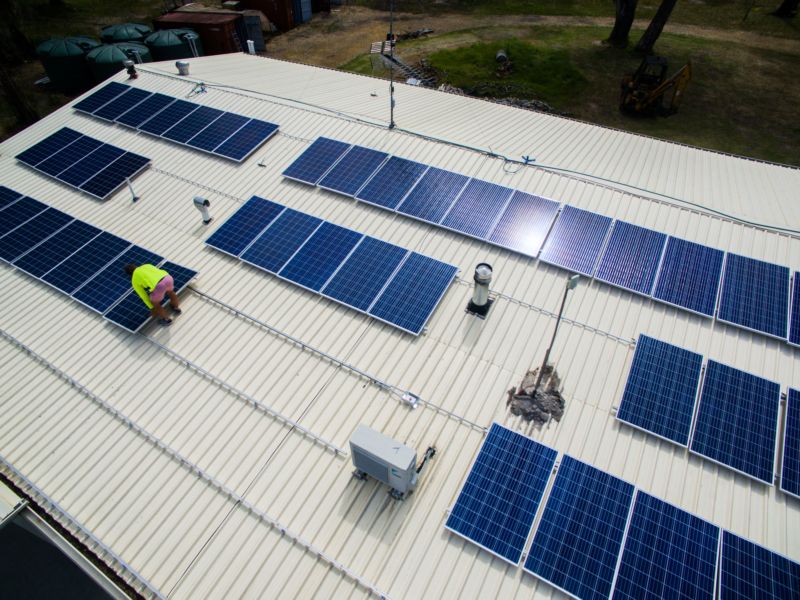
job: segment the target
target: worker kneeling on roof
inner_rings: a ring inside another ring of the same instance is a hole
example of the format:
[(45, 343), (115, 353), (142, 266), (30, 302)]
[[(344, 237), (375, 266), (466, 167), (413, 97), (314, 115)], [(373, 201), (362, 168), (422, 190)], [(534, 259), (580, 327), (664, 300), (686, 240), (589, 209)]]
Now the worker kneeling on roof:
[(125, 272), (131, 276), (132, 287), (151, 311), (152, 316), (157, 319), (160, 325), (170, 325), (173, 321), (168, 317), (162, 304), (165, 294), (168, 296), (172, 312), (178, 315), (182, 312), (179, 306), (179, 300), (177, 295), (174, 291), (174, 281), (167, 271), (161, 269), (151, 264), (138, 265), (131, 263), (125, 266)]

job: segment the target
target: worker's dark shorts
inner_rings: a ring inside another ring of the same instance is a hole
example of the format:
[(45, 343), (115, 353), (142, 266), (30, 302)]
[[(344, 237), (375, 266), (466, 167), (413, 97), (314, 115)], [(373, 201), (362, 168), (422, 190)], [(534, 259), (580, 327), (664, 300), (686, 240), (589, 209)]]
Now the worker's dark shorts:
[(167, 275), (161, 279), (153, 290), (149, 295), (150, 300), (154, 305), (161, 303), (167, 291), (173, 291), (174, 287), (174, 279), (169, 275)]

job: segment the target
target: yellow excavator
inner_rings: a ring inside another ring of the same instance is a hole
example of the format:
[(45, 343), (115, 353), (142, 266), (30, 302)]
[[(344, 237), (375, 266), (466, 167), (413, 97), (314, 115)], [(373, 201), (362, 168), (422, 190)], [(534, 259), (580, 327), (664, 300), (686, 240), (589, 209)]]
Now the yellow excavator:
[(666, 77), (668, 65), (666, 58), (650, 55), (645, 57), (635, 73), (624, 77), (621, 86), (620, 111), (630, 114), (648, 116), (669, 116), (677, 111), (692, 74), (690, 61), (667, 80)]

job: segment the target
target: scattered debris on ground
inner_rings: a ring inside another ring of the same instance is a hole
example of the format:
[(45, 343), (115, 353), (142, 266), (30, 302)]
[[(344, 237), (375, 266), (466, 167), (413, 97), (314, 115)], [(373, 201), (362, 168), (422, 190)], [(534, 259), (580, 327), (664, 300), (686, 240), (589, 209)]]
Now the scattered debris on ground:
[(545, 112), (561, 116), (571, 116), (569, 112), (559, 111), (544, 101), (533, 99), (523, 99), (512, 97), (496, 97), (474, 96), (462, 89), (445, 83), (438, 86), (438, 90), (458, 95), (478, 97), (495, 103), (534, 111)]
[(395, 37), (399, 41), (405, 40), (416, 39), (421, 37), (426, 36), (434, 32), (434, 30), (429, 28), (424, 28), (413, 31), (400, 34)]
[(560, 378), (552, 366), (548, 365), (545, 369), (543, 379), (538, 392), (534, 390), (538, 374), (539, 368), (527, 373), (518, 389), (511, 388), (508, 392), (507, 406), (513, 415), (520, 416), (528, 422), (533, 422), (536, 426), (540, 427), (548, 423), (552, 420), (559, 421), (563, 414), (565, 406), (565, 401), (559, 390), (561, 383)]

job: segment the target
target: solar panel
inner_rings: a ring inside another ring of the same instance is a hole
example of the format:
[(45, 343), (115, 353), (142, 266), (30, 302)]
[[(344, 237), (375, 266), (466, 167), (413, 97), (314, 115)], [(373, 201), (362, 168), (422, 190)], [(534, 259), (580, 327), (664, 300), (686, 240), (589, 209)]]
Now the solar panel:
[(162, 135), (162, 137), (181, 143), (185, 143), (214, 122), (218, 118), (223, 115), (223, 111), (203, 106), (199, 106), (196, 110), (167, 130)]
[(121, 94), (130, 89), (129, 86), (116, 82), (111, 82), (106, 85), (74, 105), (74, 108), (82, 112), (92, 113)]
[(71, 294), (89, 279), (94, 276), (121, 253), (131, 245), (125, 240), (107, 232), (102, 232), (82, 247), (41, 277), (41, 280), (67, 294)]
[(702, 389), (691, 445), (691, 451), (769, 485), (773, 485), (780, 393), (780, 386), (776, 383), (713, 361), (709, 359)]
[(540, 260), (564, 268), (573, 272), (591, 276), (607, 235), (613, 220), (604, 216), (567, 205), (559, 215), (541, 251)]
[(632, 503), (634, 488), (628, 483), (565, 455), (559, 466), (556, 477), (524, 566), (525, 570), (573, 596), (584, 599), (608, 598)]
[(307, 214), (288, 208), (239, 256), (242, 260), (273, 273), (278, 273), (287, 262), (321, 224), (322, 220)]
[(365, 236), (350, 256), (322, 290), (324, 295), (365, 312), (408, 253), (405, 249), (374, 238)]
[(532, 257), (536, 257), (558, 212), (559, 204), (547, 199), (520, 191), (516, 191), (488, 239), (492, 243)]
[(720, 531), (718, 527), (639, 490), (637, 494), (616, 578), (613, 596), (614, 600), (658, 600), (666, 598), (702, 599), (714, 599), (717, 556)]
[(37, 278), (41, 277), (101, 233), (99, 229), (79, 220), (75, 220), (32, 250), (15, 260), (13, 264), (18, 268)]
[(313, 291), (318, 291), (322, 288), (345, 259), (362, 238), (363, 234), (329, 223), (323, 223), (305, 243), (289, 262), (280, 270), (279, 275)]
[(186, 117), (199, 107), (199, 105), (183, 100), (178, 99), (156, 114), (138, 126), (139, 130), (158, 136), (172, 127), (181, 120)]
[(389, 209), (395, 209), (427, 169), (426, 165), (398, 157), (391, 156), (360, 191), (354, 196), (359, 200)]
[(186, 142), (188, 145), (204, 151), (211, 152), (248, 122), (248, 118), (231, 113), (225, 113), (192, 138)]
[(318, 183), (319, 187), (353, 197), (357, 192), (386, 159), (388, 154), (359, 146), (352, 146)]
[(800, 498), (800, 391), (789, 388), (787, 396), (784, 435), (783, 460), (780, 483), (781, 490), (796, 497)]
[(492, 230), (513, 193), (513, 189), (477, 179), (471, 179), (440, 224), (447, 228), (481, 239), (485, 238)]
[(151, 92), (135, 88), (127, 88), (129, 89), (92, 113), (96, 117), (112, 121), (151, 96)]
[(0, 211), (13, 203), (17, 200), (23, 196), (19, 193), (4, 186), (0, 186)]
[(58, 175), (58, 179), (67, 184), (78, 187), (125, 153), (122, 149), (104, 144), (95, 151), (82, 158), (78, 157), (72, 166)]
[(84, 136), (76, 140), (37, 165), (36, 169), (54, 177), (60, 173), (83, 159), (89, 155), (95, 150), (103, 145), (101, 141)]
[(373, 316), (416, 335), (420, 333), (452, 281), (458, 269), (453, 266), (423, 255), (412, 253), (373, 304), (368, 313)]
[(800, 564), (725, 530), (722, 537), (722, 545), (720, 567), (720, 600), (786, 600), (800, 597)]
[(800, 346), (800, 272), (795, 272), (793, 279), (793, 289), (791, 306), (790, 311), (790, 326), (788, 339), (790, 344), (796, 345)]
[(669, 237), (653, 293), (653, 297), (664, 302), (707, 316), (713, 316), (716, 303), (724, 256), (722, 251), (677, 238)]
[(617, 419), (667, 440), (684, 446), (688, 445), (690, 432), (702, 367), (702, 356), (644, 335), (640, 335), (623, 395), (617, 414)]
[(73, 220), (69, 215), (53, 208), (47, 208), (36, 216), (0, 238), (0, 259), (10, 262), (27, 252)]
[(787, 338), (787, 328), (789, 293), (789, 268), (750, 258), (728, 253), (725, 265), (718, 315), (718, 319), (752, 330), (761, 332), (783, 339)]
[(649, 296), (653, 286), (667, 237), (665, 234), (617, 220), (613, 229), (607, 246), (597, 270), (596, 277), (607, 283)]
[(129, 110), (115, 118), (115, 122), (134, 128), (136, 128), (149, 119), (174, 102), (176, 99), (159, 93), (153, 93), (146, 99)]
[[(137, 332), (151, 317), (150, 311), (135, 291), (132, 290), (105, 314), (106, 319), (132, 332)], [(173, 277), (175, 294), (179, 294), (197, 274), (197, 272), (177, 264), (167, 261), (160, 268), (166, 271)], [(164, 297), (163, 305), (167, 304), (168, 298)]]
[(17, 159), (30, 166), (34, 166), (51, 156), (78, 139), (85, 136), (76, 131), (65, 127), (32, 146), (16, 156)]
[(100, 199), (104, 199), (143, 169), (149, 164), (150, 159), (130, 152), (125, 153), (93, 177), (80, 186), (80, 189)]
[(76, 291), (72, 293), (72, 297), (79, 302), (100, 313), (104, 313), (125, 295), (131, 287), (131, 278), (124, 270), (125, 265), (131, 263), (138, 264), (150, 264), (159, 265), (164, 258), (138, 246), (131, 246), (90, 279)]
[(508, 562), (518, 565), (557, 455), (557, 452), (529, 438), (497, 424), (493, 423), (445, 524), (447, 529)]
[(315, 185), (337, 160), (350, 148), (349, 144), (323, 137), (318, 137), (282, 174), (283, 176), (300, 182)]
[(233, 256), (238, 257), (247, 246), (284, 210), (284, 206), (259, 197), (253, 196), (206, 240), (206, 244)]
[(8, 233), (46, 209), (46, 205), (38, 201), (28, 197), (23, 197), (3, 210), (0, 220), (0, 236), (4, 236)]
[(433, 167), (430, 167), (397, 208), (399, 212), (428, 222), (439, 223), (468, 182), (468, 177)]
[(261, 145), (274, 135), (278, 130), (278, 126), (271, 123), (255, 119), (251, 119), (248, 123), (241, 128), (224, 142), (214, 149), (215, 154), (240, 162), (244, 160)]

